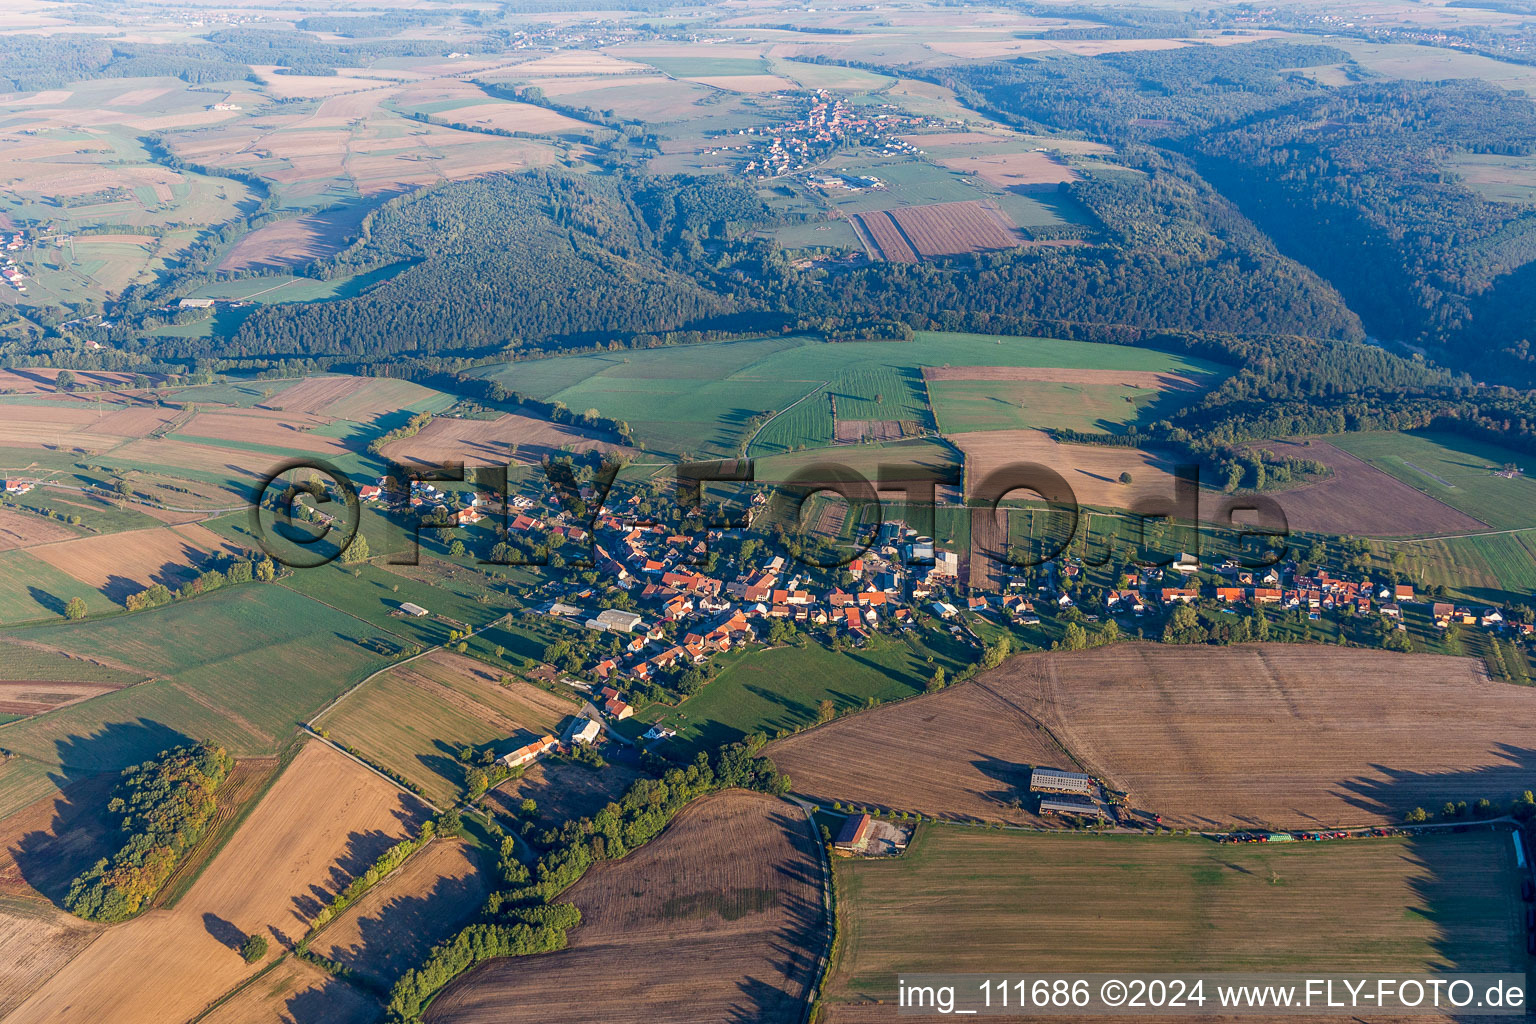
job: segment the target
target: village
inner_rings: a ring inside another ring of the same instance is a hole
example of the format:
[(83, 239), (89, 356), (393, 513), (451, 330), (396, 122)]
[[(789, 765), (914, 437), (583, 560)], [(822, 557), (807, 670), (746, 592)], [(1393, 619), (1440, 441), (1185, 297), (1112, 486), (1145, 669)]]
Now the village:
[[(734, 134), (764, 140), (761, 154), (746, 164), (742, 172), (763, 179), (776, 177), (803, 170), (835, 150), (855, 146), (868, 147), (889, 155), (917, 155), (920, 151), (909, 143), (897, 137), (897, 133), (942, 126), (948, 123), (938, 118), (910, 115), (890, 106), (886, 109), (854, 108), (845, 100), (822, 89), (816, 91), (808, 110), (800, 119), (740, 129)], [(837, 177), (830, 180), (820, 178), (815, 182), (825, 187), (856, 189), (884, 187), (878, 178)]]
[[(1406, 642), (1405, 609), (1412, 608), (1444, 635), (1469, 627), (1502, 637), (1530, 638), (1534, 626), (1512, 610), (1436, 599), (1407, 583), (1348, 577), (1292, 560), (1256, 570), (1231, 561), (1206, 566), (1198, 555), (1182, 551), (1164, 566), (1126, 564), (1111, 588), (1085, 584), (1086, 568), (1079, 558), (1060, 557), (1004, 577), (995, 592), (967, 586), (961, 560), (969, 554), (946, 549), (899, 520), (884, 521), (865, 552), (833, 570), (807, 565), (750, 539), (746, 530), (691, 530), (634, 516), (638, 496), (589, 505), (589, 520), (579, 520), (558, 497), (500, 496), (478, 490), (448, 490), (416, 481), (404, 506), (438, 525), (468, 527), (489, 519), (500, 542), (492, 563), (514, 551), (590, 549), (591, 568), (584, 582), (562, 573), (548, 575), (525, 611), (585, 632), (587, 640), (556, 645), (544, 655), (610, 724), (626, 721), (641, 707), (684, 700), (709, 683), (714, 659), (748, 645), (775, 646), (804, 635), (857, 650), (881, 635), (931, 629), (966, 647), (981, 662), (987, 630), (1044, 628), (1043, 619), (1100, 631), (1113, 621), (1118, 636), (1157, 636), (1177, 627), (1181, 606), (1213, 617), (1268, 613), (1316, 623), (1328, 614), (1377, 623), (1387, 646)], [(384, 501), (393, 482), (384, 480), (359, 492), (364, 501)], [(666, 741), (673, 730), (653, 727), (641, 740)], [(753, 510), (762, 511), (768, 500), (761, 492), (751, 498)]]

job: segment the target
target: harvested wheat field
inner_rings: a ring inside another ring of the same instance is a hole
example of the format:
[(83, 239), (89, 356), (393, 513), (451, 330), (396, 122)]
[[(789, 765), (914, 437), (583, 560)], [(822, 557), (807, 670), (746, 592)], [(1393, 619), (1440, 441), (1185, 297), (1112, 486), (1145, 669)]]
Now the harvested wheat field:
[(227, 845), (174, 908), (155, 910), (109, 929), (7, 1018), (7, 1024), (100, 1024), (158, 1024), (189, 1019), (258, 970), (245, 964), (236, 949), (247, 933), (260, 932), (281, 946), (298, 940), (323, 900), (345, 885), (385, 849), (415, 829), (427, 812), (423, 804), (323, 743), (310, 743), (305, 747)]
[(6, 966), (0, 973), (0, 1019), (6, 1015), (89, 944), (101, 930), (101, 926), (81, 920), (41, 900), (0, 896), (0, 962)]
[[(1084, 652), (1028, 654), (937, 695), (855, 716), (770, 746), (769, 753), (803, 793), (942, 814), (964, 813), (995, 820), (1020, 820), (998, 797), (1023, 798), (1024, 790), (993, 786), (994, 795), (978, 802), (975, 787), (920, 782), (953, 771), (947, 751), (960, 747), (976, 772), (1017, 782), (1025, 765), (1074, 767), (1046, 741), (1052, 735), (1085, 770), (1130, 793), (1130, 806), (1179, 827), (1250, 825), (1296, 827), (1400, 821), (1412, 807), (1437, 808), (1447, 800), (1507, 799), (1529, 787), (1536, 770), (1536, 691), (1489, 681), (1476, 660), (1316, 646), (1259, 645), (1219, 648), (1128, 643)], [(845, 766), (847, 749), (877, 748), (881, 767)], [(1020, 737), (1022, 726), (1033, 721), (1044, 728)]]
[(1051, 185), (1079, 180), (1079, 175), (1059, 159), (1047, 153), (1027, 152), (1023, 153), (996, 153), (984, 155), (950, 157), (938, 161), (944, 166), (963, 173), (973, 173), (988, 183), (1004, 188)]
[(333, 255), (344, 247), (357, 233), (364, 217), (372, 207), (359, 203), (269, 224), (242, 237), (222, 259), (216, 269), (224, 271), (246, 270), (256, 268), (293, 268)]
[(371, 383), (370, 378), (345, 376), (311, 377), (283, 390), (263, 403), (260, 407), (295, 414), (322, 415), (325, 408), (332, 403), (361, 391)]
[(377, 1019), (381, 1011), (376, 1001), (355, 987), (296, 957), (289, 956), (271, 971), (254, 980), (207, 1016), (200, 1019), (198, 1024), (321, 1024), (326, 1021), (341, 1024), (360, 1024)]
[[(967, 477), (973, 486), (980, 483), (989, 473), (1013, 463), (1041, 464), (1063, 476), (1079, 503), (1099, 507), (1129, 508), (1144, 502), (1172, 501), (1175, 484), (1175, 463), (1171, 457), (1148, 449), (1058, 443), (1043, 431), (1027, 429), (950, 434), (946, 437), (960, 449), (967, 460)], [(1131, 472), (1133, 483), (1123, 484), (1118, 481), (1121, 473)]]
[(621, 447), (574, 428), (516, 414), (504, 414), (493, 420), (437, 418), (414, 436), (398, 440), (385, 447), (383, 455), (399, 464), (415, 462), (430, 465), (459, 460), (467, 466), (505, 466), (511, 461), (536, 464), (543, 456), (557, 453), (563, 445), (572, 445), (575, 450), (620, 451)]
[(687, 1021), (699, 1024), (751, 1021), (755, 1024), (799, 1024), (818, 957), (826, 941), (819, 853), (802, 812), (788, 802), (761, 794), (733, 791), (704, 798), (686, 809), (663, 835), (621, 860), (600, 863), (563, 897), (579, 906), (584, 921), (570, 933), (570, 948), (542, 956), (491, 961), (450, 987), (432, 1003), (426, 1018), (434, 1024), (590, 1024), (652, 1024), (657, 1021)]
[(1333, 535), (1402, 536), (1465, 532), (1486, 529), (1486, 524), (1424, 493), (1331, 444), (1316, 439), (1308, 443), (1289, 441), (1263, 441), (1249, 447), (1268, 450), (1278, 456), (1307, 459), (1322, 463), (1332, 469), (1332, 476), (1317, 483), (1272, 495), (1284, 511), (1291, 529)]
[(321, 421), (302, 416), (265, 414), (259, 409), (246, 413), (198, 413), (178, 431), (185, 436), (263, 445), (337, 457), (347, 454), (348, 449), (342, 441), (307, 431)]
[(593, 125), (536, 105), (510, 101), (490, 101), (451, 109), (436, 115), (445, 121), (512, 131), (521, 131), (533, 134), (554, 134), (562, 132), (581, 132), (591, 130)]
[(60, 522), (34, 514), (0, 509), (0, 551), (10, 550), (69, 539), (77, 536), (76, 532)]
[(234, 546), (200, 525), (187, 524), (177, 527), (155, 528), (66, 540), (30, 548), (28, 553), (78, 580), (100, 590), (115, 601), (155, 583), (162, 583), (173, 589), (200, 572), (203, 565), (217, 552), (238, 553)]
[(410, 857), (404, 865), (329, 926), (312, 942), (312, 950), (387, 989), (408, 969), (418, 966), (433, 945), (447, 938), (475, 914), (490, 891), (490, 879), (481, 871), (472, 846), (460, 841), (437, 839)]
[[(63, 370), (56, 368), (13, 368), (0, 370), (0, 393), (57, 393), (54, 380)], [(107, 387), (126, 387), (132, 380), (134, 374), (91, 370), (74, 370), (77, 382)]]

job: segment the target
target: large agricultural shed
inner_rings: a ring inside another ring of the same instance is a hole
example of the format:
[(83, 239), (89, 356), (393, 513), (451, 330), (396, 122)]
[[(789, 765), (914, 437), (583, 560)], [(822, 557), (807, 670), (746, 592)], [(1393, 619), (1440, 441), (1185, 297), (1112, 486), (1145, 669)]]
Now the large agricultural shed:
[(1030, 786), (1032, 791), (1090, 795), (1092, 791), (1092, 778), (1085, 774), (1036, 767), (1031, 774)]

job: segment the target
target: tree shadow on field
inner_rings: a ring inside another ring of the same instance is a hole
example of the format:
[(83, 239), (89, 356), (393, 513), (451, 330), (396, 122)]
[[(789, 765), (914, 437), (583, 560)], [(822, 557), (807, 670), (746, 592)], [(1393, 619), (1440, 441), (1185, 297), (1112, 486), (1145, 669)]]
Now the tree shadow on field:
[(202, 915), (204, 926), (209, 935), (221, 944), (233, 950), (238, 951), (246, 940), (245, 934), (231, 922), (211, 912), (207, 912)]
[(63, 616), (66, 606), (63, 600), (35, 586), (28, 586), (28, 592), (33, 601), (50, 613)]
[(107, 724), (94, 734), (69, 736), (55, 741), (55, 756), (60, 765), (48, 776), (60, 792), (14, 815), (29, 829), (12, 840), (10, 832), (5, 832), (6, 849), (23, 881), (60, 907), (74, 878), (117, 850), (121, 839), (106, 808), (123, 769), (175, 747), (193, 743), (192, 738), (160, 723), (141, 718), (135, 721)]
[(770, 814), (768, 821), (796, 851), (796, 857), (780, 861), (775, 867), (773, 888), (777, 895), (772, 912), (784, 917), (769, 939), (771, 970), (742, 978), (738, 985), (743, 1000), (729, 1010), (726, 1020), (740, 1024), (797, 1021), (815, 983), (815, 970), (829, 937), (830, 927), (822, 900), (823, 882), (819, 841), (811, 836), (807, 820), (787, 809)]
[(1011, 807), (1014, 803), (1027, 804), (1029, 800), (1032, 765), (1008, 761), (988, 755), (970, 762), (980, 773), (1003, 784), (1003, 788), (980, 793), (984, 798)]
[[(1536, 749), (1501, 743), (1489, 745), (1494, 764), (1462, 771), (1416, 772), (1372, 764), (1375, 775), (1341, 781), (1342, 796), (1352, 805), (1388, 821), (1401, 821), (1413, 808), (1422, 807), (1431, 815), (1430, 826), (1404, 840), (1403, 861), (1413, 871), (1406, 884), (1414, 899), (1402, 909), (1404, 918), (1427, 920), (1433, 924), (1430, 946), (1436, 958), (1425, 965), (1433, 971), (1526, 971), (1536, 969), (1536, 955), (1528, 952), (1527, 910), (1534, 904), (1522, 901), (1521, 883), (1533, 880), (1536, 823), (1526, 822), (1522, 826), (1526, 868), (1518, 869), (1513, 832), (1518, 825), (1507, 820), (1514, 800), (1536, 787)], [(1493, 803), (1491, 814), (1506, 820), (1491, 824), (1472, 816), (1476, 801), (1486, 798)], [(1467, 813), (1450, 818), (1444, 814), (1444, 804), (1466, 802)]]
[(478, 864), (476, 869), (461, 877), (439, 877), (425, 895), (397, 895), (358, 919), (359, 940), (347, 947), (332, 950), (327, 955), (351, 969), (377, 981), (386, 988), (394, 983), (404, 971), (417, 964), (432, 946), (451, 935), (474, 918), (490, 888), (489, 875)]

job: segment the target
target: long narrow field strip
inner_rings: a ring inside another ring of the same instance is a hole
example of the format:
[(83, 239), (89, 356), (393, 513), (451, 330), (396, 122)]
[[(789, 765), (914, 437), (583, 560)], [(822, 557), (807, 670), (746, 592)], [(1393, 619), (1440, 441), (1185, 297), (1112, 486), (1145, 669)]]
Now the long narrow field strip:
[(73, 538), (78, 534), (63, 523), (31, 513), (0, 509), (0, 552)]
[(852, 716), (774, 744), (767, 751), (802, 794), (938, 815), (1022, 823), (1031, 821), (1027, 771), (1034, 766), (1073, 767), (1073, 763), (1129, 794), (1129, 808), (1179, 827), (1234, 826), (1315, 827), (1333, 824), (1396, 823), (1413, 807), (1439, 808), (1446, 800), (1509, 800), (1529, 787), (1536, 768), (1536, 691), (1489, 681), (1473, 659), (1288, 645), (1249, 645), (1216, 649), (1128, 643), (1083, 652), (1023, 654), (972, 681), (912, 701)]
[(1008, 834), (946, 826), (925, 826), (901, 859), (836, 861), (840, 953), (824, 994), (833, 1024), (891, 1020), (896, 977), (919, 972), (991, 972), (1003, 964), (1029, 964), (1032, 971), (1092, 972), (1219, 971), (1353, 972), (1522, 971), (1525, 965), (1523, 908), (1510, 833), (1486, 829), (1469, 834), (1321, 843), (1222, 845), (1200, 838)]
[(901, 229), (892, 215), (887, 210), (854, 214), (874, 241), (880, 252), (881, 257), (889, 262), (908, 263), (916, 263), (918, 256), (916, 250), (903, 235)]
[(236, 948), (253, 931), (270, 937), (276, 945), (296, 942), (327, 898), (422, 821), (426, 808), (371, 772), (322, 743), (310, 743), (297, 757), (224, 849), (174, 909), (155, 910), (106, 931), (7, 1018), (7, 1024), (100, 1024), (155, 1024), (189, 1018), (257, 971), (245, 963)]
[(735, 790), (694, 802), (660, 837), (620, 860), (600, 863), (562, 897), (579, 906), (583, 920), (570, 934), (570, 948), (543, 956), (490, 961), (450, 987), (431, 1004), (426, 1019), (432, 1024), (652, 1024), (657, 1021), (752, 1021), (756, 1024), (799, 1024), (818, 955), (825, 942), (819, 855), (801, 810), (779, 799)]

